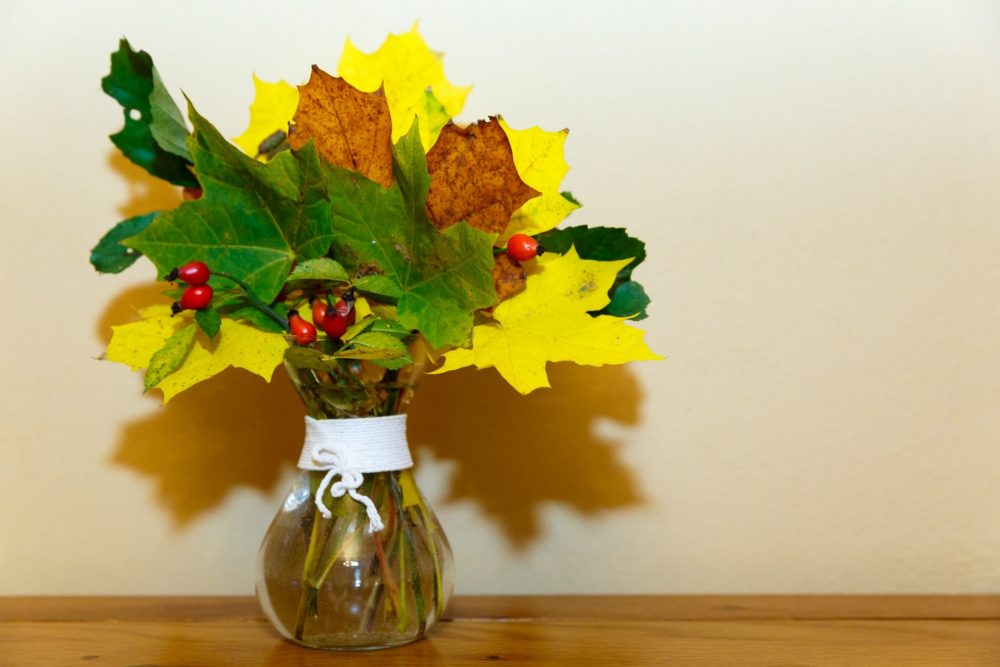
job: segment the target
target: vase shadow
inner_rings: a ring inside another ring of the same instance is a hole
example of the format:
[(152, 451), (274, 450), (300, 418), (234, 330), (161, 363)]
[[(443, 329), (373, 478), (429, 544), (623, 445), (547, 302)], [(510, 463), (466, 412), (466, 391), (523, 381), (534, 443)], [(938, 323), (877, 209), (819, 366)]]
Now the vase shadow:
[(566, 363), (548, 366), (552, 390), (539, 390), (525, 397), (515, 392), (494, 370), (465, 370), (426, 378), (410, 409), (409, 438), (414, 451), (426, 447), (435, 457), (455, 462), (445, 503), (471, 501), (500, 526), (512, 548), (524, 549), (540, 536), (540, 511), (551, 502), (572, 509), (587, 517), (644, 503), (633, 473), (620, 461), (619, 442), (599, 435), (600, 421), (607, 420), (626, 426), (638, 423), (641, 389), (627, 366), (584, 367)]

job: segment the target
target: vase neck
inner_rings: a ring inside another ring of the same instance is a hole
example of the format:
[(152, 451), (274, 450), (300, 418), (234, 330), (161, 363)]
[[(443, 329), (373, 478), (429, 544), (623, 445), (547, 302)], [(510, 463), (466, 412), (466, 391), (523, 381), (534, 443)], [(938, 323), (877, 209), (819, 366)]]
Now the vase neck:
[(403, 371), (391, 370), (364, 361), (344, 360), (338, 364), (322, 369), (300, 367), (286, 362), (285, 367), (298, 393), (304, 402), (308, 416), (318, 420), (392, 416), (406, 413), (416, 386), (416, 375), (407, 369)]

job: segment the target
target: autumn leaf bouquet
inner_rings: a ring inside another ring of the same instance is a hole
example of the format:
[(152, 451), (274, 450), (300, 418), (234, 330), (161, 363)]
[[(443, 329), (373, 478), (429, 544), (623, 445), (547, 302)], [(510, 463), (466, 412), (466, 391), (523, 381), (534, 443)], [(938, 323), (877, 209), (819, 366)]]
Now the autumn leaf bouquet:
[(649, 299), (631, 274), (645, 257), (644, 244), (617, 227), (557, 226), (581, 204), (560, 186), (567, 170), (562, 151), (568, 132), (512, 128), (499, 116), (469, 124), (455, 123), (469, 90), (446, 81), (440, 54), (431, 52), (415, 28), (366, 55), (347, 42), (335, 76), (315, 66), (302, 86), (256, 80), (249, 128), (231, 143), (188, 100), (186, 118), (165, 87), (149, 55), (122, 40), (102, 88), (123, 107), (125, 127), (110, 138), (126, 157), (152, 174), (184, 189), (180, 206), (123, 220), (92, 249), (91, 262), (98, 271), (118, 274), (145, 254), (165, 282), (163, 302), (141, 305), (137, 321), (116, 326), (105, 357), (145, 371), (145, 390), (160, 389), (164, 401), (233, 365), (269, 379), (283, 363), (307, 407), (306, 441), (299, 464), (302, 474), (271, 526), (260, 551), (257, 588), (264, 611), (283, 635), (297, 643), (324, 648), (371, 648), (413, 641), (439, 619), (452, 589), (452, 557), (441, 527), (413, 480), (405, 435), (405, 411), (420, 374), (493, 367), (521, 394), (548, 386), (546, 363), (565, 361), (594, 366), (657, 358), (633, 322), (645, 317)]

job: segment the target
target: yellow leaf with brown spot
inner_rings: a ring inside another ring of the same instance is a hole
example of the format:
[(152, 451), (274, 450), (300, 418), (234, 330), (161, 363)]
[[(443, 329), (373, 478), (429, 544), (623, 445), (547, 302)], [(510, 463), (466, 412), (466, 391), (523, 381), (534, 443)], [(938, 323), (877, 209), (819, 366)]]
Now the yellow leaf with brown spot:
[(277, 132), (287, 132), (299, 102), (299, 93), (296, 87), (283, 81), (272, 83), (264, 81), (254, 76), (255, 97), (250, 107), (250, 120), (248, 128), (238, 137), (233, 140), (248, 156), (258, 157), (260, 145)]
[(516, 233), (534, 235), (554, 228), (579, 206), (561, 195), (560, 187), (569, 167), (564, 158), (564, 148), (568, 130), (548, 132), (536, 126), (523, 130), (514, 130), (500, 117), (499, 122), (510, 142), (517, 171), (525, 183), (539, 191), (541, 195), (528, 201), (514, 213), (506, 230), (501, 237), (501, 242)]
[(361, 92), (343, 79), (332, 76), (314, 65), (308, 83), (299, 87), (300, 102), (294, 117), (289, 143), (293, 149), (300, 149), (311, 139), (321, 156), (331, 163), (357, 172), (387, 188), (392, 184), (392, 124), (386, 99), (380, 90), (368, 93)]
[[(288, 345), (282, 334), (265, 332), (254, 327), (228, 318), (223, 318), (218, 336), (212, 342), (199, 331), (190, 350), (179, 368), (162, 379), (155, 388), (162, 390), (164, 403), (182, 391), (221, 372), (231, 366), (245, 369), (270, 381), (276, 367), (282, 363), (284, 352)], [(148, 307), (140, 312), (141, 321), (112, 327), (113, 335), (105, 354), (107, 360), (126, 364), (133, 370), (148, 367), (153, 356), (176, 331), (191, 324), (191, 319), (185, 315), (172, 317), (168, 305)]]
[(587, 311), (599, 311), (609, 303), (608, 292), (618, 272), (632, 260), (610, 261), (581, 260), (573, 247), (563, 256), (548, 254), (538, 257), (530, 272), (525, 290), (497, 306), (493, 314), (494, 322), (474, 326), (472, 349), (454, 349), (445, 355), (445, 364), (435, 374), (473, 365), (480, 369), (494, 367), (519, 392), (526, 394), (540, 387), (550, 387), (545, 369), (548, 362), (571, 361), (578, 364), (596, 366), (662, 358), (651, 351), (644, 341), (644, 332), (630, 324), (627, 319), (603, 315), (592, 317)]
[(421, 36), (415, 23), (409, 32), (390, 35), (376, 52), (365, 54), (347, 40), (338, 68), (339, 75), (360, 90), (371, 92), (382, 87), (388, 100), (393, 125), (392, 142), (396, 141), (408, 132), (415, 117), (419, 119), (421, 139), (425, 151), (431, 147), (442, 127), (461, 111), (471, 87), (451, 85), (445, 78), (442, 55), (431, 50)]
[(539, 193), (525, 183), (518, 174), (508, 139), (497, 120), (491, 119), (463, 127), (451, 124), (444, 128), (434, 146), (427, 155), (427, 168), (432, 180), (426, 202), (427, 216), (439, 230), (464, 221), (471, 226), (489, 233), (500, 234), (507, 228), (513, 212)]

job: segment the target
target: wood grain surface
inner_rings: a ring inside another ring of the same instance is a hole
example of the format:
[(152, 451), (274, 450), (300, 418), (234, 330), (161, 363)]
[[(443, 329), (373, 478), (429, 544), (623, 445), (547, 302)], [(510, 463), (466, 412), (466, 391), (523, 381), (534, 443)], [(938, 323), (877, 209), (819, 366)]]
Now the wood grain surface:
[(0, 598), (0, 667), (22, 667), (70, 665), (105, 665), (145, 667), (368, 665), (608, 665), (745, 666), (938, 665), (957, 666), (1000, 665), (1000, 596), (492, 596), (456, 598), (446, 617), (426, 639), (401, 648), (363, 653), (329, 653), (300, 648), (282, 640), (262, 617), (253, 598), (206, 597), (202, 598)]

